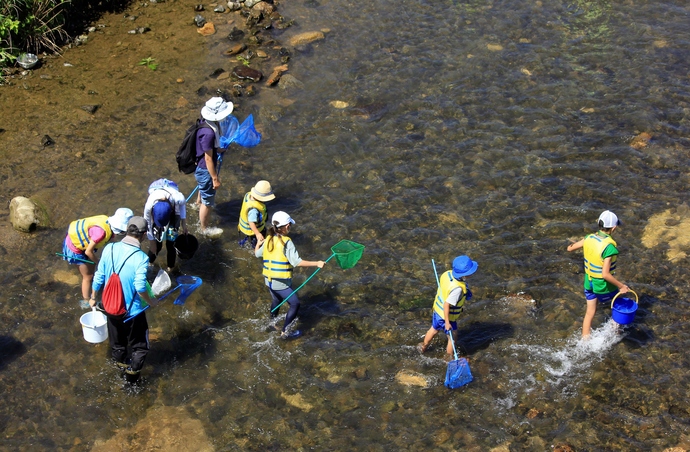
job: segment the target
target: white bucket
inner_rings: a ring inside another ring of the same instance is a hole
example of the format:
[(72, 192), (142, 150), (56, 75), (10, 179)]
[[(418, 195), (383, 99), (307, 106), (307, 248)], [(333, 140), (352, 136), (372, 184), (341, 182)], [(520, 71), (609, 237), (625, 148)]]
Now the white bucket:
[(101, 312), (95, 309), (82, 315), (80, 321), (82, 327), (84, 338), (88, 343), (100, 343), (104, 341), (108, 338), (107, 323), (107, 317)]

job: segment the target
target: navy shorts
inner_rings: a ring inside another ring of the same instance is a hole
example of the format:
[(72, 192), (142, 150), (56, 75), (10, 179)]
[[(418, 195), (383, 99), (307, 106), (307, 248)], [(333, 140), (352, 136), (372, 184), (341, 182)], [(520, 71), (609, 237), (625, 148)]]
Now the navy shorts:
[(211, 207), (215, 207), (215, 197), (216, 191), (213, 187), (213, 183), (212, 179), (208, 170), (204, 168), (197, 167), (195, 171), (195, 177), (197, 181), (202, 202), (206, 206)]
[[(438, 331), (446, 331), (445, 328), (445, 320), (435, 312), (433, 313), (432, 322), (432, 328), (433, 328)], [(457, 323), (456, 321), (452, 321), (450, 322), (452, 330), (457, 330)]]
[(597, 294), (590, 290), (585, 288), (584, 293), (587, 301), (597, 299), (601, 303), (611, 303), (614, 297), (618, 292), (618, 290), (609, 293), (603, 294)]

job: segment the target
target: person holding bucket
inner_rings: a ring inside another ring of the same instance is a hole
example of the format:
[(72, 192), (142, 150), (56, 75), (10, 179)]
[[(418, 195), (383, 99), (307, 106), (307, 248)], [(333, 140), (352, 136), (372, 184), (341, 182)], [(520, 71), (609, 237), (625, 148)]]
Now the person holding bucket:
[(70, 223), (63, 245), (62, 257), (70, 264), (77, 265), (82, 276), (82, 299), (79, 304), (84, 309), (88, 308), (92, 282), (97, 262), (96, 252), (116, 235), (124, 234), (129, 220), (133, 216), (133, 212), (127, 208), (118, 208), (113, 216), (99, 215), (76, 220)]
[(584, 293), (586, 300), (586, 312), (583, 320), (582, 339), (588, 338), (591, 333), (591, 324), (597, 309), (597, 300), (602, 303), (611, 303), (614, 297), (619, 293), (625, 293), (630, 290), (628, 286), (621, 282), (612, 275), (616, 269), (618, 252), (617, 244), (611, 236), (621, 223), (618, 218), (613, 212), (606, 210), (599, 216), (598, 223), (599, 230), (595, 234), (590, 234), (578, 242), (570, 244), (566, 250), (570, 252), (583, 248), (585, 273), (584, 278)]
[[(293, 270), (296, 267), (317, 267), (321, 268), (325, 265), (325, 261), (307, 261), (301, 259), (292, 241), (287, 235), (294, 221), (286, 212), (280, 211), (273, 213), (267, 239), (258, 239), (255, 248), (256, 257), (263, 257), (263, 276), (272, 298), (271, 311), (271, 317), (276, 318), (279, 310), (272, 311), (275, 307), (281, 304), (293, 291), (291, 287)], [(294, 293), (287, 301), (289, 309), (282, 328), (274, 327), (281, 332), (281, 338), (285, 339), (299, 335), (299, 330), (289, 334), (286, 330), (296, 317), (301, 303)]]
[(184, 235), (188, 234), (186, 219), (186, 199), (175, 182), (165, 179), (160, 179), (153, 182), (148, 189), (149, 195), (144, 208), (144, 217), (148, 225), (147, 237), (149, 242), (149, 264), (153, 264), (162, 247), (162, 243), (165, 242), (167, 254), (166, 259), (168, 273), (173, 270), (176, 262), (176, 252), (174, 244), (178, 237), (180, 227)]
[[(460, 255), (453, 260), (452, 269), (443, 273), (440, 277), (432, 312), (432, 323), (424, 338), (423, 342), (417, 345), (421, 353), (426, 352), (433, 338), (439, 331), (443, 331), (447, 334), (453, 334), (454, 341), (458, 342), (457, 327), (457, 320), (462, 312), (465, 301), (471, 299), (472, 294), (465, 281), (466, 277), (476, 272), (479, 264), (465, 255)], [(446, 351), (446, 361), (452, 361), (454, 352), (452, 340), (448, 339)]]
[(238, 226), (239, 233), (244, 237), (239, 240), (240, 247), (250, 242), (252, 249), (256, 246), (257, 240), (264, 240), (265, 226), (267, 218), (267, 209), (264, 203), (276, 198), (268, 181), (260, 180), (249, 192), (245, 194), (241, 208)]
[(148, 326), (145, 311), (149, 306), (156, 306), (159, 302), (148, 293), (146, 278), (149, 260), (147, 254), (140, 249), (141, 243), (148, 230), (147, 222), (143, 217), (135, 216), (128, 221), (126, 235), (120, 242), (111, 244), (105, 248), (93, 281), (93, 293), (90, 300), (90, 305), (95, 307), (97, 294), (117, 272), (121, 282), (122, 302), (124, 306), (120, 306), (119, 314), (112, 312), (105, 299), (101, 301), (107, 317), (108, 333), (113, 361), (125, 372), (126, 382), (135, 383), (138, 379), (146, 357), (149, 351)]

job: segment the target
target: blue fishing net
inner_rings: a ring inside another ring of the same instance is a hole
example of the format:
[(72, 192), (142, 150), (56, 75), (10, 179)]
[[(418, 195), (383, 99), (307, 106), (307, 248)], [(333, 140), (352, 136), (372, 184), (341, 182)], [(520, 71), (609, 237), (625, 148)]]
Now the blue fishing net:
[(228, 147), (234, 141), (236, 136), (239, 129), (239, 122), (236, 117), (230, 115), (224, 119), (220, 123), (220, 133), (221, 135), (219, 141), (220, 146), (224, 149)]
[(221, 148), (227, 148), (231, 143), (235, 143), (243, 147), (252, 147), (258, 145), (261, 139), (261, 135), (254, 127), (253, 115), (250, 114), (240, 126), (238, 119), (231, 115), (220, 122), (221, 130), (221, 136), (219, 142)]
[(465, 358), (460, 358), (448, 363), (445, 386), (451, 389), (455, 389), (470, 383), (473, 379), (472, 375), (470, 371), (469, 364)]
[(250, 114), (240, 126), (236, 137), (235, 142), (241, 146), (246, 147), (251, 147), (255, 146), (260, 143), (261, 138), (261, 134), (256, 130), (254, 126), (253, 115)]

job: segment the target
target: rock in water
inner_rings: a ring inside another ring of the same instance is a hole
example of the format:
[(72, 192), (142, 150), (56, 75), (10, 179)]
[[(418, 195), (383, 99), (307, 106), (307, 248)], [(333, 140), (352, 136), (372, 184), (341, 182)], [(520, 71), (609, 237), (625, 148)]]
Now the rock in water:
[(292, 47), (308, 44), (315, 41), (320, 40), (325, 38), (325, 34), (319, 31), (315, 31), (313, 32), (307, 32), (299, 34), (290, 38), (289, 43)]
[(14, 197), (10, 203), (10, 222), (15, 229), (21, 232), (34, 232), (41, 222), (41, 213), (39, 208), (33, 201), (28, 198), (22, 197)]
[(234, 75), (240, 79), (247, 79), (256, 82), (260, 81), (263, 76), (261, 72), (255, 69), (245, 66), (235, 66), (232, 71), (233, 75)]

